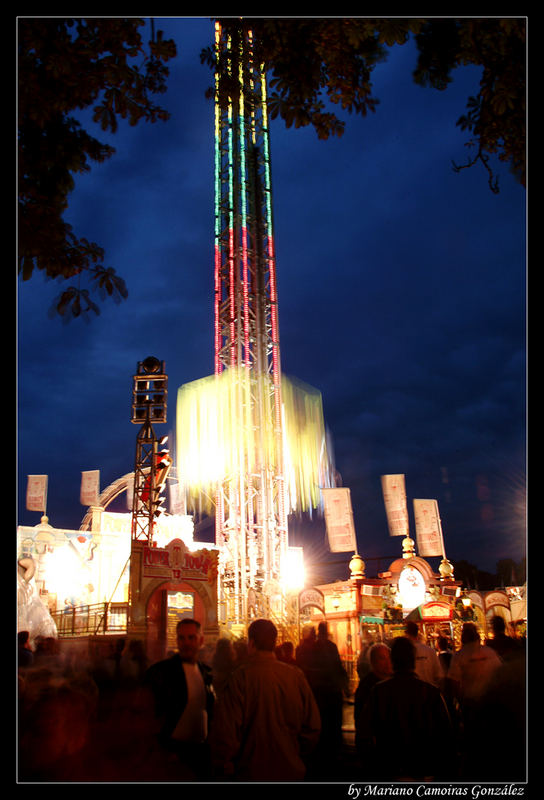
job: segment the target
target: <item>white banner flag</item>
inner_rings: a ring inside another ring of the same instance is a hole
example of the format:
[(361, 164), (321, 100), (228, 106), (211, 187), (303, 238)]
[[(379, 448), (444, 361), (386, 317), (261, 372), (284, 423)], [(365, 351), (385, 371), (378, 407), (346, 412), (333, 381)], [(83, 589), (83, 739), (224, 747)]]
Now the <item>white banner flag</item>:
[(187, 513), (185, 504), (181, 489), (180, 483), (170, 482), (169, 486), (170, 504), (170, 513), (174, 515), (184, 515)]
[(26, 506), (27, 510), (45, 513), (47, 501), (47, 495), (48, 475), (28, 475), (26, 502)]
[(444, 555), (443, 539), (437, 501), (430, 499), (414, 499), (413, 503), (416, 529), (417, 545), (419, 555), (423, 557), (440, 556)]
[(396, 474), (394, 475), (381, 475), (381, 481), (386, 513), (389, 529), (390, 536), (402, 536), (407, 537), (409, 534), (409, 527), (404, 474)]
[(80, 503), (85, 506), (96, 506), (99, 502), (99, 494), (100, 472), (99, 470), (94, 470), (90, 471), (83, 471), (81, 474)]
[(325, 519), (329, 545), (331, 552), (356, 552), (357, 548), (350, 493), (349, 488), (333, 488), (329, 489), (321, 489), (323, 494)]

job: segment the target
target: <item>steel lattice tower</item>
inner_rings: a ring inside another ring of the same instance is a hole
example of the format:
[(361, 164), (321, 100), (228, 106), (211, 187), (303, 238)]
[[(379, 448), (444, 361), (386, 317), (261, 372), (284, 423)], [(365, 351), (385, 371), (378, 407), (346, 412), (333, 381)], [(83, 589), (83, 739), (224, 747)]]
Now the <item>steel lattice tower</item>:
[(232, 405), (241, 431), (250, 432), (252, 442), (249, 449), (241, 443), (238, 468), (225, 475), (216, 497), (216, 542), (221, 549), (219, 594), (226, 598), (228, 619), (243, 623), (251, 616), (254, 602), (258, 613), (274, 614), (273, 602), (288, 544), (287, 515), (282, 449), (283, 445), (280, 350), (272, 210), (271, 175), (265, 72), (254, 60), (251, 34), (242, 25), (229, 27), (226, 32), (218, 21), (216, 27), (215, 114), (215, 376), (229, 370), (233, 378), (230, 387)]

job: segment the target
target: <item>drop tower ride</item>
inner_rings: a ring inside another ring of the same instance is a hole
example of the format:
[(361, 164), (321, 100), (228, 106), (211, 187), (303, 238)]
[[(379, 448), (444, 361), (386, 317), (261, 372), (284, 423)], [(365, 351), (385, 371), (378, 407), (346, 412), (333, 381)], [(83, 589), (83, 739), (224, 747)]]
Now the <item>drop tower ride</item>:
[(251, 35), (240, 26), (225, 34), (220, 23), (216, 23), (215, 120), (215, 375), (226, 369), (234, 370), (238, 377), (232, 388), (238, 408), (238, 418), (245, 421), (256, 440), (258, 457), (245, 463), (236, 475), (227, 477), (217, 498), (216, 515), (216, 541), (224, 554), (221, 582), (234, 602), (233, 614), (241, 619), (247, 616), (246, 584), (270, 599), (287, 558), (288, 534), (282, 450), (283, 442), (280, 351), (272, 209), (271, 173), (265, 73), (254, 60)]
[(243, 23), (223, 25), (215, 22), (215, 100), (214, 375), (180, 388), (178, 395), (178, 471), (184, 484), (199, 495), (199, 507), (214, 494), (215, 534), (220, 553), (218, 583), (220, 613), (229, 624), (245, 624), (256, 615), (282, 620), (285, 605), (284, 580), (289, 561), (288, 514), (295, 509), (307, 510), (320, 504), (320, 487), (331, 485), (320, 392), (282, 376), (273, 224), (269, 128), (265, 71), (254, 57), (252, 34)]

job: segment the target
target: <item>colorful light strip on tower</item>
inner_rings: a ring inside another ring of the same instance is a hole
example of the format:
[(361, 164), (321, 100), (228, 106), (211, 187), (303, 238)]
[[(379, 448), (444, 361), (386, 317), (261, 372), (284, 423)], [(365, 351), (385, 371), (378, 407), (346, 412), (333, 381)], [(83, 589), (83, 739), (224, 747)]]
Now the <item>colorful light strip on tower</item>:
[(330, 485), (320, 393), (293, 386), (281, 376), (275, 249), (272, 222), (271, 174), (265, 73), (254, 57), (252, 36), (243, 20), (230, 20), (223, 26), (217, 21), (215, 31), (216, 62), (215, 109), (214, 348), (214, 375), (181, 387), (178, 399), (178, 469), (190, 509), (216, 515), (216, 542), (221, 548), (218, 590), (235, 622), (245, 620), (248, 588), (260, 592), (279, 579), (288, 548), (287, 517), (290, 510), (309, 510), (320, 505), (320, 487)]
[(243, 357), (245, 365), (249, 368), (251, 364), (250, 352), (249, 299), (248, 272), (248, 238), (247, 215), (247, 196), (248, 192), (246, 170), (246, 143), (244, 93), (243, 56), (242, 50), (240, 45), (238, 78), (239, 82), (239, 124), (240, 146), (241, 218), (242, 252), (242, 281), (243, 303), (243, 332), (244, 344)]
[[(228, 107), (228, 124), (227, 129), (228, 151), (228, 250), (229, 282), (228, 286), (230, 313), (230, 366), (234, 367), (237, 363), (237, 347), (236, 324), (237, 320), (236, 309), (236, 276), (235, 272), (236, 262), (234, 235), (235, 220), (234, 215), (234, 162), (233, 139), (233, 112), (232, 103), (230, 99)], [(232, 64), (230, 59), (228, 65), (229, 78), (232, 79)], [(231, 49), (231, 43), (229, 38), (228, 48)]]
[[(214, 226), (214, 323), (215, 373), (217, 374), (223, 369), (219, 356), (221, 344), (220, 315), (221, 291), (220, 271), (221, 263), (221, 213), (220, 208), (221, 186), (221, 153), (219, 145), (220, 135), (219, 79), (219, 69), (215, 70), (215, 103), (214, 126), (215, 138), (214, 179), (215, 183), (214, 200), (215, 221)], [(219, 44), (221, 32), (221, 26), (216, 22), (215, 29), (217, 58), (219, 58)]]

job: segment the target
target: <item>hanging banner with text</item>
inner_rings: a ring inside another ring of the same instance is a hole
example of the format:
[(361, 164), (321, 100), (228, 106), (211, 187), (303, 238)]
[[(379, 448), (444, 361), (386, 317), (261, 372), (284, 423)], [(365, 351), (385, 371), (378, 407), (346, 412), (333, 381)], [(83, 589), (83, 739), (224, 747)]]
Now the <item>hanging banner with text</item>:
[(83, 471), (81, 474), (80, 503), (85, 506), (97, 506), (99, 502), (99, 496), (100, 470), (93, 470), (91, 471)]
[(444, 555), (443, 539), (437, 501), (432, 499), (414, 499), (413, 502), (416, 531), (417, 547), (419, 555), (423, 557), (441, 556)]
[(177, 483), (170, 482), (169, 487), (170, 513), (174, 515), (187, 515), (186, 506), (182, 492), (182, 488), (179, 482)]
[(26, 502), (26, 508), (30, 511), (37, 511), (45, 513), (47, 501), (47, 493), (48, 475), (28, 475)]
[(301, 612), (309, 608), (314, 607), (321, 611), (324, 615), (325, 611), (325, 605), (324, 594), (318, 588), (309, 588), (302, 590), (299, 594), (299, 611)]
[(332, 488), (328, 489), (321, 489), (323, 495), (325, 520), (329, 544), (330, 552), (356, 552), (357, 548), (350, 493), (349, 488)]
[(390, 536), (400, 536), (407, 537), (409, 534), (409, 528), (405, 486), (405, 478), (404, 474), (396, 474), (392, 475), (382, 475), (381, 478), (382, 489)]

